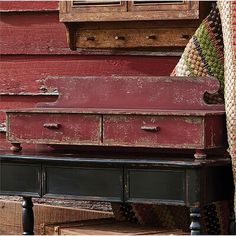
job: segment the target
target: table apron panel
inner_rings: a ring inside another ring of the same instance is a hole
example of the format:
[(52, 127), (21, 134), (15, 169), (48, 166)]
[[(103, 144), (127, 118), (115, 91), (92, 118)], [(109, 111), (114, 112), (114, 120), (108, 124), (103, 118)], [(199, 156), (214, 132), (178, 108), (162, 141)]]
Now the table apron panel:
[(123, 168), (114, 168), (82, 167), (60, 166), (53, 166), (45, 165), (43, 168), (44, 176), (43, 180), (44, 186), (43, 191), (43, 195), (50, 196), (68, 196), (71, 198), (75, 198), (95, 200), (104, 200), (119, 201), (123, 201)]
[(12, 163), (1, 163), (0, 167), (1, 169), (0, 175), (1, 177), (0, 194), (13, 195), (18, 195), (33, 196), (40, 197), (41, 195), (41, 181), (42, 177), (41, 166), (40, 164), (22, 164), (14, 163), (10, 162)]
[(172, 170), (168, 169), (164, 170), (152, 169), (127, 169), (126, 176), (127, 176), (126, 183), (126, 200), (132, 202), (130, 201), (137, 202), (144, 202), (157, 203), (166, 202), (180, 205), (184, 205), (186, 200), (185, 197), (186, 186), (185, 181), (185, 170)]

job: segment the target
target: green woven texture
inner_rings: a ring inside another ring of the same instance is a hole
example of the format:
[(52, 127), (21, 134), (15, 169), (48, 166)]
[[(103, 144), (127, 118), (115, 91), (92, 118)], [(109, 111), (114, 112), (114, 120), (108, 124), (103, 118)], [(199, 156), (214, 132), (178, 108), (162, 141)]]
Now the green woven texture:
[(214, 76), (219, 80), (220, 84), (220, 89), (217, 93), (213, 94), (206, 94), (205, 99), (207, 103), (224, 103), (224, 48), (221, 23), (219, 11), (215, 3), (210, 13), (207, 18), (203, 21), (187, 45), (181, 58), (171, 75), (174, 76), (191, 76), (195, 77), (200, 76)]

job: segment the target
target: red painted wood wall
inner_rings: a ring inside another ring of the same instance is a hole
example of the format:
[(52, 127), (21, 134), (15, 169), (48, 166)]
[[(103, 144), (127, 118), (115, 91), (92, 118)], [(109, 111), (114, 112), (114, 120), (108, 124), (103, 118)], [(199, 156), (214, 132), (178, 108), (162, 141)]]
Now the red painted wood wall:
[[(75, 76), (92, 75), (168, 75), (172, 70), (178, 61), (179, 57), (155, 56), (127, 56), (96, 55), (84, 53), (80, 51), (74, 52), (70, 51), (67, 45), (65, 28), (63, 24), (59, 22), (58, 2), (52, 1), (44, 2), (14, 1), (4, 2), (0, 1), (0, 11), (1, 15), (0, 22), (0, 47), (1, 51), (0, 74), (1, 83), (0, 90), (0, 123), (5, 123), (5, 109), (33, 107), (37, 102), (55, 100), (55, 95), (44, 94), (42, 89), (43, 81), (48, 75)], [(2, 129), (0, 132), (0, 149), (5, 149), (9, 147), (5, 137), (5, 133)]]

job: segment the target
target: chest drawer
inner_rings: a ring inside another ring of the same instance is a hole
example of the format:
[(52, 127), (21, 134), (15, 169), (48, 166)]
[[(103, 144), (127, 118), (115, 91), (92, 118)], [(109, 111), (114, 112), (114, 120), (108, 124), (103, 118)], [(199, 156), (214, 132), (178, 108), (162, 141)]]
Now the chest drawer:
[(145, 29), (103, 29), (105, 30), (97, 29), (80, 29), (77, 33), (77, 38), (76, 47), (79, 48), (128, 48), (151, 47), (185, 47), (191, 36), (192, 36), (196, 29), (194, 28), (182, 28), (184, 27), (172, 29), (168, 28), (163, 28), (155, 29), (157, 28)]
[(21, 142), (41, 144), (84, 144), (100, 144), (101, 137), (101, 117), (98, 115), (70, 114), (63, 113), (61, 114), (35, 113), (10, 113), (7, 118), (8, 140), (15, 142)]
[(133, 115), (127, 116), (123, 115), (117, 116), (108, 116), (104, 116), (103, 123), (103, 143), (106, 145), (117, 145), (128, 146), (147, 147), (186, 148), (200, 148), (204, 146), (204, 134), (203, 136), (204, 129), (204, 125), (201, 117), (191, 117), (191, 118), (183, 116), (147, 116)]

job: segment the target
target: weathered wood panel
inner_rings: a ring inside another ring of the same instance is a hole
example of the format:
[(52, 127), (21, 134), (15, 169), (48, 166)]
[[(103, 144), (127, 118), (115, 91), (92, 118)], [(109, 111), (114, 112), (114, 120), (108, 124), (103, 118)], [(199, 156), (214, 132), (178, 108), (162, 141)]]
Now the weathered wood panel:
[(58, 1), (1, 1), (0, 4), (0, 11), (2, 12), (7, 11), (5, 12), (14, 11), (43, 11), (54, 10), (58, 10)]
[(57, 96), (43, 96), (45, 95), (39, 96), (20, 96), (18, 95), (14, 96), (10, 95), (12, 96), (0, 96), (0, 123), (4, 122), (5, 118), (5, 110), (9, 109), (20, 108), (30, 108), (35, 107), (37, 103), (42, 102), (51, 102), (56, 100), (57, 98)]
[[(1, 15), (0, 24), (0, 29), (1, 33), (0, 42), (1, 53), (0, 72), (1, 85), (0, 92), (0, 124), (5, 121), (4, 109), (24, 108), (33, 107), (39, 102), (43, 102), (55, 100), (55, 96), (50, 97), (46, 96), (39, 96), (38, 94), (45, 91), (40, 89), (44, 80), (48, 75), (69, 76), (110, 75), (168, 75), (172, 70), (180, 57), (148, 57), (126, 56), (81, 56), (79, 51), (75, 52), (70, 51), (66, 39), (66, 30), (64, 24), (59, 22), (58, 13), (58, 1), (0, 1), (0, 8)], [(1, 129), (0, 136), (0, 148), (5, 148), (9, 146), (5, 140), (5, 134)]]
[(126, 234), (133, 235), (177, 235), (188, 234), (182, 230), (168, 229), (162, 229), (161, 227), (147, 226), (139, 225), (134, 223), (122, 222), (112, 219), (103, 220), (105, 219), (101, 219), (97, 220), (91, 220), (80, 222), (69, 222), (66, 224), (49, 224), (45, 225), (43, 234), (47, 235), (51, 235), (56, 233), (59, 235), (128, 235)]
[[(0, 41), (1, 53), (4, 54), (81, 54), (82, 51), (71, 51), (67, 43), (66, 28), (63, 23), (60, 23), (58, 19), (58, 12), (56, 11), (54, 12), (31, 12), (23, 13), (19, 14), (19, 12), (7, 13), (1, 13), (0, 27), (1, 33)], [(156, 54), (169, 55), (173, 53), (169, 52), (144, 52), (140, 51), (134, 52), (129, 52), (129, 53), (142, 55), (147, 54)], [(191, 35), (194, 31), (188, 32), (181, 24), (179, 29), (183, 35)], [(115, 54), (111, 51), (98, 50), (92, 52), (97, 54)], [(178, 39), (184, 44), (187, 44), (187, 39), (183, 38)], [(92, 51), (84, 50), (82, 52), (88, 54)], [(175, 52), (174, 54), (179, 54), (180, 56), (181, 52)], [(118, 51), (120, 54), (125, 52)], [(158, 37), (160, 36), (160, 32), (158, 32)], [(105, 26), (98, 26), (102, 28)], [(124, 26), (128, 28), (130, 26)], [(106, 23), (106, 27), (108, 26)]]
[(44, 82), (45, 89), (49, 91), (54, 91), (58, 88), (60, 95), (56, 103), (43, 105), (40, 107), (67, 108), (79, 108), (114, 109), (134, 109), (153, 110), (157, 109), (164, 110), (220, 110), (224, 110), (224, 106), (221, 104), (206, 104), (203, 99), (205, 92), (214, 93), (219, 90), (220, 85), (218, 80), (216, 78), (202, 77), (194, 78), (196, 77), (172, 77), (164, 76), (160, 77), (156, 76), (106, 76), (102, 76), (74, 77), (48, 77)]
[(45, 13), (35, 12), (29, 12), (26, 14), (20, 14), (16, 12), (11, 14), (7, 13), (1, 13), (1, 18), (0, 25), (1, 35), (0, 40), (1, 54), (51, 54), (55, 53), (60, 54), (72, 54), (73, 52), (69, 49), (66, 38), (66, 29), (63, 23), (60, 23), (58, 19), (58, 12)]
[(2, 56), (0, 67), (0, 72), (1, 84), (0, 93), (38, 93), (42, 89), (43, 81), (47, 76), (98, 76), (121, 75), (149, 75), (162, 76), (167, 75), (171, 72), (178, 60), (178, 57), (145, 57), (119, 56), (75, 56), (70, 55), (66, 56), (59, 55), (57, 56)]
[[(52, 224), (58, 222), (62, 222), (79, 221), (83, 220), (92, 219), (104, 218), (113, 217), (113, 214), (109, 212), (93, 211), (82, 209), (77, 209), (66, 207), (52, 206), (41, 204), (34, 204), (35, 226), (35, 233), (40, 234), (44, 228), (43, 224), (47, 223), (48, 224)], [(1, 233), (6, 234), (22, 234), (22, 209), (21, 202), (6, 201), (2, 200), (0, 202), (0, 229)]]
[[(15, 114), (10, 115), (8, 121), (8, 138), (12, 140), (17, 140), (20, 142), (36, 143), (65, 144), (92, 144), (99, 145), (101, 142), (101, 117), (98, 115), (64, 114), (66, 113), (58, 114), (52, 114), (48, 113), (40, 114), (25, 113), (18, 116)], [(29, 124), (31, 125), (24, 125)]]

